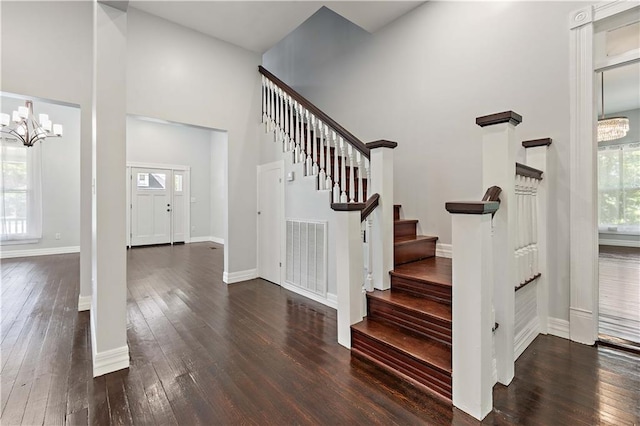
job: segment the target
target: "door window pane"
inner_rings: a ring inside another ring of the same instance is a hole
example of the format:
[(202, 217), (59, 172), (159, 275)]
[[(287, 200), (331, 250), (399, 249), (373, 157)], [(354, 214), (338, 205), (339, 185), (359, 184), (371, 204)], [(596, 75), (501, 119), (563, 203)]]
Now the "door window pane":
[(166, 187), (166, 173), (149, 173), (146, 172), (142, 173), (137, 173), (137, 188), (140, 190), (164, 190)]

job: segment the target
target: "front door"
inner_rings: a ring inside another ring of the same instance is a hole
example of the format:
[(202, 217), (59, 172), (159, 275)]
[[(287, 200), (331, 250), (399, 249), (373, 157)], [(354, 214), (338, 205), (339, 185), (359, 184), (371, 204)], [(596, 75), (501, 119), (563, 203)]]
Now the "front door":
[(171, 213), (172, 209), (171, 196), (172, 170), (162, 169), (132, 168), (131, 211), (131, 246), (171, 243)]

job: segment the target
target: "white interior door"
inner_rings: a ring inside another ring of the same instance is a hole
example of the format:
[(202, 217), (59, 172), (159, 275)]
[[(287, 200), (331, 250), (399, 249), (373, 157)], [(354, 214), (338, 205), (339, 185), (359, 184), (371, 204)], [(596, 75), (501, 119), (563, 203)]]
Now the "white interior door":
[(281, 177), (282, 171), (281, 167), (263, 167), (258, 169), (258, 255), (259, 263), (258, 267), (259, 277), (280, 285), (281, 250), (282, 204), (282, 184)]
[(131, 209), (131, 246), (171, 243), (171, 191), (172, 171), (166, 169), (132, 168)]
[(188, 187), (188, 177), (185, 171), (177, 170), (173, 170), (173, 205), (172, 209), (173, 243), (186, 241), (186, 191)]

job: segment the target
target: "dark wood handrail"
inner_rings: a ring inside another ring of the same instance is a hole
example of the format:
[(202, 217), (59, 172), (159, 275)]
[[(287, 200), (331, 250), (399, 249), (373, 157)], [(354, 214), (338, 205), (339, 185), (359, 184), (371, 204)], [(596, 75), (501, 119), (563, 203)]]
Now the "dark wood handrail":
[(521, 175), (519, 176), (527, 177), (539, 180), (543, 180), (542, 179), (543, 172), (539, 170), (529, 166), (520, 163), (516, 163), (516, 175)]
[(491, 186), (493, 187), (488, 188), (484, 195), (482, 199), (482, 201), (495, 201), (500, 202), (500, 200), (499, 196), (502, 190), (500, 187), (496, 186)]
[(362, 221), (366, 220), (369, 215), (373, 212), (378, 205), (379, 203), (379, 194), (375, 193), (366, 201), (365, 206), (361, 213), (361, 221)]
[(366, 158), (370, 158), (370, 149), (360, 140), (300, 94), (262, 66), (258, 67), (259, 72), (273, 82), (295, 100), (312, 113), (324, 123), (334, 130), (358, 151), (363, 154)]

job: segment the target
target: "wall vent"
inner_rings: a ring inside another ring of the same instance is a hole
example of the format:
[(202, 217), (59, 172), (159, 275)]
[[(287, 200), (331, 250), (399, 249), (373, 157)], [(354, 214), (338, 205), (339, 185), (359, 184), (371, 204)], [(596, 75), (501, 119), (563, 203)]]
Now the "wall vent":
[(327, 292), (327, 222), (286, 219), (286, 279), (287, 283), (325, 297)]

